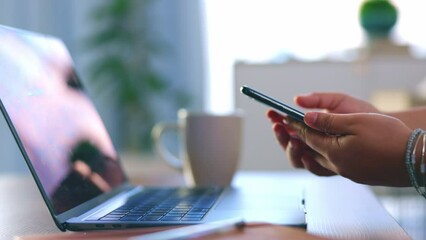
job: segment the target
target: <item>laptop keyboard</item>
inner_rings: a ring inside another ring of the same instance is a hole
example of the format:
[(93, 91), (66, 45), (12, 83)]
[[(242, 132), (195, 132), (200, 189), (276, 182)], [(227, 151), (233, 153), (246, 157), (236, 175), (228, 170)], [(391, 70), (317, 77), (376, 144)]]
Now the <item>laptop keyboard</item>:
[(99, 219), (99, 220), (104, 221), (184, 221), (182, 222), (201, 221), (214, 204), (223, 189), (212, 187), (210, 188), (205, 188), (181, 189), (177, 188), (169, 189), (153, 189), (147, 190), (133, 197), (125, 204)]

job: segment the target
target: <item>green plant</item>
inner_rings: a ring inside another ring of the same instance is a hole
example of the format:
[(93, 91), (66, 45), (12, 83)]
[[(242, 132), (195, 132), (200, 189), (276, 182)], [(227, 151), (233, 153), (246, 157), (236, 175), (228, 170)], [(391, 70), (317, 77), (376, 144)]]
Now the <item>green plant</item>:
[(121, 124), (124, 128), (123, 135), (123, 149), (151, 150), (150, 130), (159, 117), (152, 103), (152, 99), (161, 95), (169, 98), (170, 104), (184, 105), (184, 102), (176, 99), (182, 99), (181, 94), (168, 89), (165, 79), (153, 67), (152, 60), (160, 55), (166, 54), (167, 46), (153, 30), (149, 16), (149, 8), (152, 1), (146, 0), (141, 1), (125, 0), (112, 0), (103, 2), (91, 14), (95, 31), (87, 40), (87, 49), (98, 56), (92, 63), (90, 67), (90, 80), (95, 88), (103, 92), (110, 92), (115, 97), (120, 110)]

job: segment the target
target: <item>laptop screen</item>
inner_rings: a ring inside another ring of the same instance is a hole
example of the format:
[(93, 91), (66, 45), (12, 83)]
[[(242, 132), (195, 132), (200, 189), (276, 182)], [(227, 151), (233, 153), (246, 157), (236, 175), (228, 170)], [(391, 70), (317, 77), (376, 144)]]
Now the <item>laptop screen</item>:
[(74, 71), (72, 60), (65, 46), (60, 40), (50, 37), (12, 29), (0, 26), (0, 97), (3, 107), (3, 111), (14, 132), (17, 141), (33, 173), (36, 177), (56, 214), (62, 213), (80, 204), (112, 189), (126, 182), (126, 177), (120, 165), (118, 157), (111, 140), (100, 117), (91, 101), (84, 91), (81, 84)]

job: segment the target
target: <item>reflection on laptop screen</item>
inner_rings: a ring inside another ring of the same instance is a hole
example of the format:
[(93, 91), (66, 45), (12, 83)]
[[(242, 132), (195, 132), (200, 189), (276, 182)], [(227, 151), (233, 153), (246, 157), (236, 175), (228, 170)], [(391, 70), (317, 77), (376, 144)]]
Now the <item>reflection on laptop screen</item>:
[(80, 204), (101, 194), (109, 191), (125, 182), (126, 178), (120, 166), (117, 154), (101, 119), (90, 100), (85, 93), (73, 69), (73, 64), (70, 56), (63, 43), (59, 40), (38, 35), (19, 33), (0, 26), (0, 97), (6, 117), (15, 130), (14, 134), (26, 159), (31, 165), (36, 174), (45, 194), (58, 215)]

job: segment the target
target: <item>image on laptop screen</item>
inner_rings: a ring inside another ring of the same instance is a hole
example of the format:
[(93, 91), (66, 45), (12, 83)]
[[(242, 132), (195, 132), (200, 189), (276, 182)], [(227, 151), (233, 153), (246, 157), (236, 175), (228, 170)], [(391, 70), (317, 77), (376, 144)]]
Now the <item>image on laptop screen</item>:
[(9, 124), (13, 123), (14, 133), (26, 159), (37, 174), (38, 179), (56, 214), (62, 213), (86, 201), (111, 190), (127, 181), (126, 177), (120, 165), (118, 156), (108, 135), (103, 123), (94, 106), (85, 93), (74, 71), (71, 58), (64, 44), (59, 40), (38, 35), (21, 33), (18, 35), (6, 28), (0, 26), (0, 71), (2, 76), (0, 80), (0, 96), (3, 109), (7, 114)]

